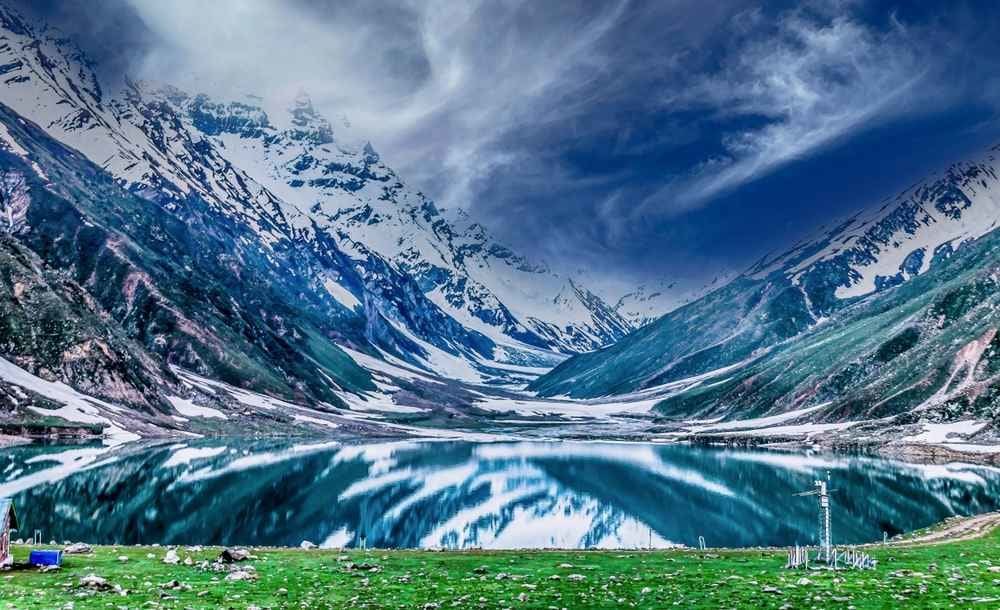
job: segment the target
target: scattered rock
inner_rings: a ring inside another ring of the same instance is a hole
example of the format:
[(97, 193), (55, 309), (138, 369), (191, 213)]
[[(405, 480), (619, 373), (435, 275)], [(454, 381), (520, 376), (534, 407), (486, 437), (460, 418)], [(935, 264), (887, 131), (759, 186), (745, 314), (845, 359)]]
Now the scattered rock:
[(484, 565), (474, 568), (473, 571), (476, 574), (486, 574), (488, 571), (488, 567)]
[(812, 584), (811, 580), (805, 577), (804, 577), (797, 579), (796, 584), (800, 586), (804, 586)]
[(581, 574), (575, 573), (567, 576), (567, 580), (577, 582), (582, 581), (586, 579), (586, 576), (585, 576)]
[(117, 557), (117, 561), (124, 563), (129, 561), (129, 557), (127, 556), (122, 555)]
[(316, 548), (316, 545), (310, 541), (306, 540), (305, 540), (300, 543), (300, 548), (307, 550)]
[(44, 565), (39, 567), (39, 572), (45, 573), (58, 570), (61, 568), (57, 565)]
[(175, 549), (169, 549), (165, 555), (162, 561), (165, 564), (175, 565), (180, 563), (180, 559)]
[(112, 589), (112, 586), (103, 578), (94, 574), (90, 574), (81, 578), (78, 585), (82, 588), (86, 588), (99, 591), (104, 591)]
[(777, 594), (781, 594), (781, 590), (775, 587), (766, 585), (762, 588), (762, 592), (767, 593)]
[(67, 546), (63, 549), (63, 553), (68, 554), (88, 554), (92, 552), (92, 547), (84, 543), (74, 543)]
[(259, 577), (255, 570), (249, 568), (241, 568), (230, 573), (225, 578), (226, 581), (256, 581)]

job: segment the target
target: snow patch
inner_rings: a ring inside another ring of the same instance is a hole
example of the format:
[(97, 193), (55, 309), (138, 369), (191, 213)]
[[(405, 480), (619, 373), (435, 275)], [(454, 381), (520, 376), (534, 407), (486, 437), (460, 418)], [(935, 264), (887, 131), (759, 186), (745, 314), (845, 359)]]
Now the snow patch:
[[(949, 441), (962, 440), (984, 428), (989, 423), (973, 420), (964, 420), (950, 423), (924, 423), (922, 433), (905, 437), (901, 440), (916, 443), (939, 444)], [(958, 439), (950, 438), (954, 436), (960, 437)]]
[(183, 416), (192, 417), (211, 418), (228, 419), (226, 414), (216, 409), (197, 405), (189, 399), (177, 397), (168, 396), (167, 399), (176, 410)]

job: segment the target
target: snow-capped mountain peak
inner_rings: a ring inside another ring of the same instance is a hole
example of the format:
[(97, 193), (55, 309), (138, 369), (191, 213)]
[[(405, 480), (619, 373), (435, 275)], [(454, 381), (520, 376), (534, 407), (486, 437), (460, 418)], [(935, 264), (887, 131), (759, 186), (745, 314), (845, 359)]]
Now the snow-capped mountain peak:
[(748, 270), (747, 277), (760, 279), (779, 271), (807, 291), (819, 314), (838, 308), (840, 301), (863, 296), (894, 286), (925, 272), (938, 261), (948, 256), (963, 244), (993, 231), (1000, 223), (1000, 146), (995, 146), (975, 158), (956, 163), (871, 208), (864, 209), (804, 240), (778, 256), (765, 258)]

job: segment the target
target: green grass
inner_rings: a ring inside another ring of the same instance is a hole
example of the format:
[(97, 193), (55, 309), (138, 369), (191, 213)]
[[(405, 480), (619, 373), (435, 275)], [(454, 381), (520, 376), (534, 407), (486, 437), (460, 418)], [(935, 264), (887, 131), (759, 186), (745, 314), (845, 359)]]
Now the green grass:
[[(254, 551), (259, 558), (245, 563), (256, 568), (260, 579), (252, 582), (227, 582), (222, 574), (191, 566), (162, 564), (165, 549), (149, 547), (97, 547), (91, 556), (65, 556), (62, 570), (46, 573), (24, 567), (0, 574), (0, 608), (61, 608), (71, 601), (74, 609), (103, 608), (557, 608), (801, 608), (1000, 607), (1000, 573), (990, 571), (991, 565), (1000, 565), (1000, 530), (981, 539), (932, 546), (874, 547), (871, 553), (881, 561), (877, 570), (865, 572), (784, 571), (784, 552), (771, 550), (701, 552), (686, 550), (658, 551), (540, 551), (532, 552), (332, 551), (285, 549), (262, 549)], [(79, 587), (80, 578), (93, 573), (128, 591), (126, 597), (114, 592), (91, 592)], [(219, 548), (193, 552), (180, 548), (180, 559), (190, 556), (195, 562), (216, 558)], [(351, 562), (378, 565), (378, 571), (350, 569)], [(16, 546), (14, 558), (23, 562), (29, 549)], [(810, 584), (795, 584), (805, 576)]]

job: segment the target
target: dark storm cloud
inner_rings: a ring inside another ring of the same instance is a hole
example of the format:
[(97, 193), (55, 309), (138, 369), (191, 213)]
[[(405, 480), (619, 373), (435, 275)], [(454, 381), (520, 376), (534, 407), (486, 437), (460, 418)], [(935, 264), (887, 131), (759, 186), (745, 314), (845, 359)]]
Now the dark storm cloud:
[(36, 21), (61, 30), (74, 39), (94, 63), (102, 80), (112, 86), (116, 85), (126, 73), (132, 69), (137, 58), (141, 58), (163, 43), (141, 20), (126, 0), (17, 0), (12, 3), (20, 12)]

